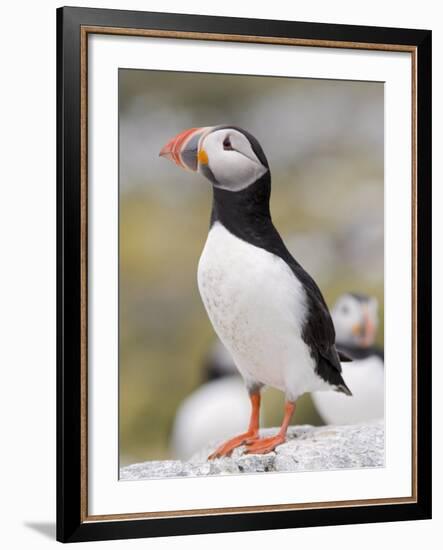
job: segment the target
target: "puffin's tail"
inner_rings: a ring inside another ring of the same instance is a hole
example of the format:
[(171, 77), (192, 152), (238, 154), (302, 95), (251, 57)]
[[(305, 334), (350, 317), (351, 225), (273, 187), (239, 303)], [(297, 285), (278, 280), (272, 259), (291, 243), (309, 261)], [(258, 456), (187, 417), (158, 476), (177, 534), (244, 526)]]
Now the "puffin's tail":
[(337, 352), (340, 360), (340, 362), (352, 362), (353, 360), (350, 356), (343, 351), (337, 348)]
[(335, 391), (342, 393), (343, 393), (348, 396), (352, 396), (353, 395), (349, 388), (347, 386), (344, 382), (340, 384), (335, 387)]

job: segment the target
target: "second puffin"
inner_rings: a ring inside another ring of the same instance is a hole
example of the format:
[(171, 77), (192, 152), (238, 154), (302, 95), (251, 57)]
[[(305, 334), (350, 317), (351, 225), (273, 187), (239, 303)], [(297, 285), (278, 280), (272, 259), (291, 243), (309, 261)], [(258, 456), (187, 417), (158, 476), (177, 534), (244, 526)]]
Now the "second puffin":
[[(228, 455), (237, 447), (245, 444), (247, 453), (267, 453), (285, 441), (287, 429), (294, 411), (297, 398), (308, 391), (333, 390), (352, 395), (342, 377), (340, 359), (347, 360), (345, 356), (340, 357), (335, 345), (335, 331), (326, 303), (316, 283), (290, 253), (272, 222), (270, 210), (271, 178), (268, 162), (258, 141), (245, 130), (230, 125), (187, 129), (169, 141), (160, 151), (160, 155), (173, 161), (180, 167), (202, 173), (213, 185), (213, 202), (209, 234), (198, 265), (198, 287), (208, 315), (217, 334), (231, 354), (248, 390), (252, 408), (249, 426), (246, 431), (225, 442), (210, 455), (210, 459)], [(280, 429), (274, 437), (259, 438), (260, 392), (265, 384), (284, 391), (286, 399), (284, 418)]]

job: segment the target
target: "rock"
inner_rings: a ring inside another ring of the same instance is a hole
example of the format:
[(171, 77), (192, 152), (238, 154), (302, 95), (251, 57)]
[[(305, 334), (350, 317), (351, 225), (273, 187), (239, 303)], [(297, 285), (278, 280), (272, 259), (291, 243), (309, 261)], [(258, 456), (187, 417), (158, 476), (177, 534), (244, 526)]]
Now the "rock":
[[(187, 461), (170, 460), (160, 461), (150, 461), (134, 464), (121, 468), (120, 473), (120, 480), (136, 480), (153, 478), (222, 475), (245, 473), (273, 472), (286, 472), (368, 467), (373, 468), (384, 466), (384, 421), (350, 426), (324, 426), (320, 427), (304, 426), (293, 426), (288, 429), (287, 441), (272, 452), (264, 455), (243, 453), (247, 449), (243, 446), (235, 449), (231, 456), (208, 461), (207, 457), (218, 444), (211, 445), (204, 449)], [(260, 430), (261, 436), (275, 435), (277, 429), (272, 428)]]

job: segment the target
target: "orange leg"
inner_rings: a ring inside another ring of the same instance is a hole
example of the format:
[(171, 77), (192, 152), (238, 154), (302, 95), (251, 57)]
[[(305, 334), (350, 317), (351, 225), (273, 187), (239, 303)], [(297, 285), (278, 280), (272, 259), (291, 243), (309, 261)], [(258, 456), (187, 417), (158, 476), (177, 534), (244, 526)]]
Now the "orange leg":
[(250, 395), (250, 399), (252, 408), (249, 426), (247, 431), (227, 441), (218, 447), (207, 459), (210, 460), (224, 456), (229, 456), (234, 449), (247, 442), (253, 441), (258, 438), (259, 420), (260, 398), (260, 393), (254, 393)]
[(286, 402), (284, 418), (280, 429), (277, 435), (265, 438), (257, 439), (255, 441), (247, 442), (247, 448), (246, 453), (253, 454), (263, 454), (271, 452), (279, 445), (285, 442), (287, 429), (289, 425), (292, 416), (295, 409), (295, 403), (290, 402)]

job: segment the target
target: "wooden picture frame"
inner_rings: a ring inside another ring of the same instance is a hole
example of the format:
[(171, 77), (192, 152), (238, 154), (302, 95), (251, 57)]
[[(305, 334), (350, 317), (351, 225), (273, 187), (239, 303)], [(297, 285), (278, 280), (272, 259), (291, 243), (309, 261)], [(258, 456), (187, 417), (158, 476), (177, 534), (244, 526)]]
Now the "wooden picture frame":
[[(425, 519), (431, 516), (431, 31), (324, 24), (81, 8), (58, 8), (57, 13), (57, 328), (57, 539), (64, 542), (287, 528), (294, 527)], [(412, 68), (412, 266), (412, 449), (412, 492), (411, 496), (348, 501), (189, 510), (168, 512), (126, 513), (111, 515), (91, 515), (88, 511), (88, 185), (88, 88), (87, 83), (88, 37), (92, 34), (168, 38), (172, 40), (190, 40), (351, 49), (358, 51), (373, 50), (410, 53)]]

